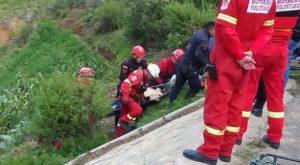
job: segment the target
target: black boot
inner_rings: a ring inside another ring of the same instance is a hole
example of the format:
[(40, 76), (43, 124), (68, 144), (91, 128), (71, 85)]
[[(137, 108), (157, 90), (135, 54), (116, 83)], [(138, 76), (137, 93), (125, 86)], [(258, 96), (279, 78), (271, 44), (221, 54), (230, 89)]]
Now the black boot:
[(125, 133), (131, 132), (133, 129), (130, 127), (129, 123), (123, 122), (124, 121), (119, 121), (120, 126), (125, 130)]
[(195, 96), (196, 94), (196, 92), (192, 91), (194, 90), (189, 89), (185, 96), (185, 99), (189, 99)]
[(268, 138), (267, 134), (266, 136), (265, 134), (263, 137), (263, 142), (267, 144), (272, 148), (277, 149), (280, 147), (280, 143), (271, 142)]
[(236, 145), (241, 145), (242, 144), (242, 140), (241, 139), (237, 139), (235, 142)]
[(261, 117), (262, 117), (262, 110), (264, 109), (260, 108), (253, 108), (251, 112), (254, 116)]
[(184, 150), (183, 154), (186, 158), (196, 161), (205, 163), (211, 165), (215, 165), (217, 164), (217, 160), (211, 159), (202, 155), (202, 154), (197, 152), (196, 150), (187, 149), (185, 150)]
[(230, 162), (231, 161), (231, 157), (223, 156), (224, 155), (219, 155), (218, 157), (221, 161), (226, 162)]

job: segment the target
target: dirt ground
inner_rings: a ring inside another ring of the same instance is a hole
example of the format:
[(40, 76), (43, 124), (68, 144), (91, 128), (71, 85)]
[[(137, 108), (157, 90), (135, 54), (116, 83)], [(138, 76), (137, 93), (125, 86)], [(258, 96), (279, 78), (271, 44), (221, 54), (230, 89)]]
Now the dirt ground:
[(78, 21), (80, 19), (81, 11), (80, 9), (73, 9), (66, 18), (59, 20), (56, 21), (56, 25), (63, 28), (70, 29), (72, 30), (74, 34), (76, 34), (80, 36), (82, 34), (83, 30), (83, 25), (79, 24)]
[[(203, 121), (203, 110), (202, 108), (197, 111), (172, 121), (161, 127), (147, 134), (128, 143), (119, 146), (115, 148), (103, 155), (86, 163), (88, 165), (117, 165), (121, 164), (132, 165), (192, 165), (201, 164), (201, 163), (188, 160), (182, 156), (182, 150), (189, 148), (195, 149), (202, 141)], [(249, 159), (261, 153), (271, 153), (298, 159), (300, 159), (299, 150), (300, 152), (300, 136), (298, 132), (298, 126), (300, 122), (300, 94), (296, 85), (295, 81), (291, 80), (288, 84), (288, 92), (285, 92), (284, 101), (286, 105), (286, 113), (284, 133), (280, 149), (276, 150), (272, 149), (261, 142), (261, 137), (265, 134), (266, 126), (266, 112), (261, 119), (251, 115), (249, 126), (249, 129), (245, 136), (242, 146), (235, 146), (231, 164), (234, 165), (243, 165), (248, 164)], [(291, 162), (281, 162), (282, 164), (293, 165)], [(218, 160), (218, 165), (226, 164)]]
[(12, 18), (8, 21), (6, 25), (0, 25), (0, 45), (3, 45), (9, 42), (10, 38), (10, 35), (14, 32), (18, 30), (24, 23), (24, 21), (15, 17)]

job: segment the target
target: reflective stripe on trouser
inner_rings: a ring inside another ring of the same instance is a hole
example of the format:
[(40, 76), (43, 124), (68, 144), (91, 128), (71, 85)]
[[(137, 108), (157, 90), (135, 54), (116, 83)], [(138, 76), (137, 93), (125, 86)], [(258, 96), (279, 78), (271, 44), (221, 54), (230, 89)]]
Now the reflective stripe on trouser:
[(242, 110), (242, 119), (240, 127), (239, 135), (237, 139), (242, 140), (244, 134), (247, 130), (248, 121), (251, 114), (251, 109), (246, 109)]
[[(270, 111), (268, 119), (268, 123), (269, 127), (267, 131), (268, 139), (273, 142), (280, 142), (282, 134), (283, 126), (283, 114), (284, 110), (283, 101), (283, 76), (287, 59), (287, 55), (288, 51), (287, 46), (287, 42), (279, 42), (275, 43), (270, 41), (266, 49), (262, 49), (260, 53), (259, 51), (254, 58), (256, 62), (256, 69), (250, 72), (250, 75), (248, 83), (248, 87), (246, 92), (247, 98), (245, 101), (244, 109), (252, 109), (252, 106), (258, 85), (260, 76), (263, 78), (266, 91), (267, 99), (267, 106)], [(239, 137), (241, 139), (243, 135), (247, 128), (248, 119), (244, 118), (242, 120), (241, 129)]]
[[(241, 116), (241, 104), (243, 100), (243, 95), (242, 90), (246, 87), (247, 79), (247, 74), (239, 67), (231, 56), (225, 53), (222, 58), (216, 54), (216, 58), (220, 58), (216, 62), (216, 67), (219, 68), (218, 76), (217, 80), (207, 80), (207, 89), (205, 97), (204, 110), (204, 122), (207, 127), (215, 129), (217, 134), (213, 134), (213, 131), (206, 129), (203, 131), (204, 143), (196, 149), (198, 152), (212, 159), (216, 159), (219, 154), (226, 156), (231, 156), (233, 146), (238, 135), (238, 127), (240, 126)], [(218, 61), (222, 61), (222, 63), (218, 63)], [(221, 134), (223, 130), (224, 134)]]
[(142, 109), (140, 105), (136, 102), (131, 102), (126, 105), (122, 105), (121, 111), (120, 118), (119, 120), (129, 123), (134, 120), (139, 116), (141, 115), (142, 111)]

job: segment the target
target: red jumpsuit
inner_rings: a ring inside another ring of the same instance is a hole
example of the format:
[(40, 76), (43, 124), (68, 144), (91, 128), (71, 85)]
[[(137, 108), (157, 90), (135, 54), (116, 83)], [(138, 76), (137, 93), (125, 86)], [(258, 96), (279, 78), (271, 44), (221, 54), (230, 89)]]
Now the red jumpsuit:
[[(284, 123), (284, 116), (283, 93), (284, 89), (283, 86), (283, 75), (286, 67), (286, 63), (288, 55), (288, 42), (290, 38), (292, 30), (298, 18), (299, 10), (300, 8), (296, 9), (290, 8), (286, 8), (282, 11), (280, 6), (285, 6), (286, 1), (277, 1), (277, 10), (275, 19), (274, 32), (272, 37), (267, 46), (263, 49), (255, 54), (254, 58), (256, 62), (256, 69), (250, 72), (250, 78), (248, 83), (248, 87), (246, 92), (247, 96), (243, 109), (242, 114), (242, 121), (241, 125), (240, 132), (238, 139), (242, 140), (243, 135), (247, 129), (248, 120), (250, 116), (253, 101), (256, 94), (257, 89), (260, 76), (263, 78), (266, 91), (267, 98), (268, 116), (268, 123), (269, 127), (267, 131), (268, 140), (275, 143), (279, 143), (282, 136), (282, 132)], [(295, 4), (299, 4), (295, 6), (299, 6), (300, 2), (294, 3)]]
[[(142, 108), (139, 103), (140, 99), (144, 99), (142, 95), (138, 93), (139, 88), (140, 89), (144, 82), (145, 78), (147, 74), (147, 70), (134, 70), (121, 84), (121, 93), (120, 100), (122, 104), (120, 117), (119, 120), (128, 123), (132, 122), (134, 120), (139, 116), (140, 116), (142, 112)], [(117, 125), (117, 126), (114, 133), (116, 137), (123, 135), (124, 131), (124, 129), (119, 125)]]
[(158, 66), (160, 69), (160, 71), (159, 78), (156, 78), (155, 80), (158, 84), (162, 84), (167, 82), (169, 77), (170, 78), (173, 75), (175, 71), (174, 68), (174, 64), (172, 60), (172, 56), (166, 58), (164, 58), (158, 62)]
[[(236, 61), (244, 58), (244, 51), (252, 50), (255, 53), (263, 47), (271, 37), (273, 29), (275, 10), (275, 2), (272, 0), (259, 1), (249, 0), (223, 0), (220, 4), (216, 20), (215, 31), (215, 44), (212, 52), (210, 56), (210, 61), (216, 65), (217, 76), (217, 80), (208, 79), (207, 86), (207, 91), (205, 96), (204, 115), (205, 130), (203, 132), (204, 140), (204, 144), (198, 147), (197, 151), (208, 158), (215, 159), (220, 155), (230, 157), (232, 152), (232, 149), (239, 132), (241, 117), (241, 111), (244, 92), (247, 85), (248, 71), (243, 70)], [(263, 5), (256, 3), (264, 3)]]

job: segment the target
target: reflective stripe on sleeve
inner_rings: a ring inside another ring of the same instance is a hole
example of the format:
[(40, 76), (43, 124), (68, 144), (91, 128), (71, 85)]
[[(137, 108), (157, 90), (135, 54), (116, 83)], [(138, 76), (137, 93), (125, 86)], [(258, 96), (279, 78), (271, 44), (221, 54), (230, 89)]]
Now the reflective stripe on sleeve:
[(235, 25), (237, 24), (237, 19), (231, 16), (221, 13), (219, 13), (217, 17), (217, 19), (219, 19), (227, 22)]
[(272, 20), (266, 20), (263, 25), (264, 26), (270, 26), (274, 25), (274, 19)]
[(135, 120), (136, 118), (131, 117), (130, 114), (127, 114), (127, 117), (131, 120)]
[(127, 79), (124, 80), (124, 82), (128, 83), (131, 87), (131, 82)]

